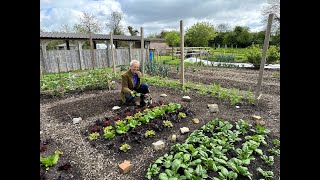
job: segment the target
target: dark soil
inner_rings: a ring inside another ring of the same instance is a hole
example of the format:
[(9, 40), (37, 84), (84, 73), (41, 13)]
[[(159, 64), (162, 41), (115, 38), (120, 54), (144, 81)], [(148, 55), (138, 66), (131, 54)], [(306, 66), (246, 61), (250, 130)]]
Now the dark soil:
[[(41, 123), (41, 130), (45, 131), (42, 135), (42, 140), (53, 137), (52, 144), (48, 146), (48, 150), (40, 153), (41, 157), (54, 154), (54, 150), (61, 149), (66, 152), (60, 157), (58, 166), (52, 167), (45, 175), (48, 179), (57, 179), (61, 175), (65, 179), (144, 179), (146, 170), (151, 163), (160, 156), (169, 151), (169, 147), (174, 144), (167, 139), (173, 134), (177, 135), (177, 143), (183, 143), (191, 132), (207, 123), (207, 122), (216, 118), (220, 118), (232, 122), (234, 122), (240, 119), (247, 120), (252, 124), (256, 124), (251, 115), (259, 115), (266, 123), (266, 127), (271, 130), (270, 139), (276, 138), (280, 138), (280, 110), (279, 106), (280, 102), (280, 79), (274, 78), (273, 71), (265, 71), (262, 90), (263, 94), (258, 106), (252, 105), (244, 105), (237, 108), (225, 102), (222, 102), (215, 98), (201, 95), (191, 91), (189, 94), (185, 94), (181, 91), (177, 91), (166, 88), (151, 86), (150, 89), (154, 101), (160, 101), (179, 103), (183, 106), (190, 108), (192, 114), (178, 123), (173, 123), (173, 128), (160, 132), (156, 132), (156, 136), (145, 139), (140, 143), (130, 142), (132, 149), (127, 152), (123, 152), (118, 149), (118, 144), (108, 146), (107, 142), (101, 141), (95, 143), (89, 142), (85, 135), (86, 130), (98, 119), (102, 119), (103, 117), (116, 115), (110, 108), (117, 105), (120, 106), (119, 84), (116, 90), (109, 91), (105, 90), (88, 91), (83, 93), (78, 93), (66, 95), (62, 97), (51, 98), (41, 97), (40, 102), (42, 115), (40, 119)], [(186, 80), (195, 82), (210, 83), (219, 83), (221, 87), (234, 88), (253, 91), (258, 74), (257, 70), (245, 70), (229, 68), (217, 68), (213, 70), (208, 70), (204, 68), (199, 71), (187, 70), (185, 76)], [(261, 166), (261, 159), (257, 158), (256, 161), (252, 161), (249, 170), (253, 175), (253, 179), (257, 179), (261, 177), (255, 172), (258, 164), (263, 170), (272, 170), (274, 173), (274, 179), (280, 179), (280, 158), (275, 155), (275, 162), (273, 168)], [(117, 165), (125, 160), (129, 160), (133, 165), (134, 169), (127, 174), (120, 174)], [(78, 148), (71, 145), (77, 144), (76, 140), (72, 143), (64, 143), (63, 138), (67, 135), (74, 139), (79, 136), (86, 141)], [(151, 146), (152, 143), (161, 139), (167, 143), (165, 149), (158, 151), (154, 151)], [(96, 156), (90, 152), (90, 158), (85, 156), (86, 148), (97, 153), (102, 155), (105, 162), (98, 163), (98, 159), (90, 159)], [(72, 125), (71, 119), (76, 117), (82, 117), (83, 123), (78, 127), (79, 131), (77, 132), (71, 130), (77, 125)], [(219, 105), (219, 113), (210, 113), (206, 105), (215, 103)], [(58, 167), (69, 162), (71, 166), (68, 171), (58, 171)], [(90, 167), (91, 162), (100, 168), (98, 173), (92, 173)], [(190, 127), (190, 132), (186, 134), (179, 133), (181, 127)], [(183, 95), (187, 95), (191, 97), (191, 102), (185, 102), (181, 100)], [(191, 120), (196, 117), (200, 120), (200, 124), (194, 124)], [(170, 78), (176, 78), (180, 76), (173, 72)], [(160, 97), (164, 92), (169, 97)], [(80, 151), (81, 157), (74, 151)], [(55, 142), (55, 139), (59, 139), (59, 143)], [(55, 128), (60, 127), (60, 131)], [(139, 131), (145, 131), (145, 128)], [(121, 142), (118, 138), (117, 142)]]

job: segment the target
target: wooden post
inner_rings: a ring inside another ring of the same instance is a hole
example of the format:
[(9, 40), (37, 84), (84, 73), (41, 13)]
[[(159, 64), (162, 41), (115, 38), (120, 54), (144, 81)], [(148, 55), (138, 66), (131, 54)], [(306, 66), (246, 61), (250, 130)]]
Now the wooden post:
[(89, 32), (90, 40), (90, 51), (92, 64), (92, 68), (94, 71), (94, 63), (95, 65), (94, 60), (94, 56), (93, 45), (92, 38), (92, 34), (93, 33)]
[(144, 52), (144, 39), (143, 35), (144, 37), (143, 32), (143, 27), (141, 27), (141, 57), (142, 71), (142, 77), (144, 74), (144, 54), (143, 56)]
[(60, 65), (59, 58), (56, 58), (57, 65), (58, 67), (58, 72), (60, 81), (61, 83), (61, 78), (60, 69)]
[(43, 80), (43, 76), (42, 67), (40, 64), (40, 80)]
[(133, 44), (131, 40), (129, 43), (129, 64), (132, 60), (132, 44)]
[(271, 29), (272, 22), (274, 14), (269, 14), (268, 23), (266, 32), (265, 36), (264, 45), (262, 53), (262, 59), (260, 64), (260, 68), (258, 80), (257, 87), (255, 95), (256, 101), (256, 105), (261, 97), (260, 93), (262, 81), (263, 74), (265, 62), (266, 60), (266, 55), (269, 43), (269, 41)]
[(110, 33), (110, 40), (111, 50), (112, 56), (111, 56), (113, 64), (113, 69), (114, 75), (116, 75), (115, 62), (114, 54), (113, 41), (113, 35), (111, 31)]
[(180, 20), (180, 43), (181, 41), (180, 45), (181, 59), (181, 78), (182, 88), (184, 88), (184, 37), (183, 22), (184, 21)]

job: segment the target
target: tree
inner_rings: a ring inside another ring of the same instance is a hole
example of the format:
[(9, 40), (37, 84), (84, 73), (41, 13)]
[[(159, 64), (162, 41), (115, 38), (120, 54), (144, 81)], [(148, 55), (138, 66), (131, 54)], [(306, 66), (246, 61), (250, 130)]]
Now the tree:
[(231, 31), (231, 26), (228, 24), (222, 24), (224, 23), (220, 24), (216, 27), (217, 32), (222, 33), (223, 33)]
[(83, 12), (83, 16), (79, 18), (80, 23), (73, 26), (74, 31), (82, 33), (89, 33), (87, 34), (93, 33), (97, 33), (101, 32), (102, 28), (101, 24), (98, 22), (95, 16), (90, 14), (86, 12)]
[(83, 16), (79, 18), (80, 23), (75, 25), (74, 28), (76, 31), (89, 34), (90, 36), (90, 42), (89, 40), (90, 46), (90, 51), (92, 64), (92, 68), (94, 69), (94, 65), (95, 63), (94, 59), (93, 44), (92, 37), (92, 33), (97, 33), (101, 31), (101, 26), (94, 15), (92, 15), (86, 12), (83, 12)]
[(60, 28), (60, 32), (70, 33), (74, 31), (73, 30), (68, 24), (62, 24)]
[(129, 32), (131, 35), (132, 36), (138, 36), (136, 35), (140, 32), (138, 30), (134, 30), (133, 27), (129, 26), (127, 27)]
[(208, 46), (208, 41), (215, 38), (216, 34), (216, 32), (213, 25), (212, 25), (208, 22), (198, 22), (192, 26), (186, 31), (185, 38), (188, 46)]
[(264, 17), (262, 21), (267, 24), (269, 14), (273, 13), (274, 15), (274, 17), (272, 25), (272, 32), (275, 33), (276, 31), (280, 31), (280, 0), (267, 0), (267, 4), (263, 7), (262, 12), (262, 14)]
[(249, 27), (243, 26), (237, 26), (234, 28), (234, 32), (236, 37), (236, 44), (240, 47), (246, 47), (251, 45), (252, 44), (251, 39), (252, 41), (252, 34), (249, 33)]
[(113, 11), (108, 19), (109, 20), (106, 24), (106, 25), (110, 30), (111, 31), (112, 31), (114, 35), (119, 35), (124, 34), (122, 29), (123, 29), (121, 25), (122, 15), (121, 13), (114, 11)]
[[(176, 46), (179, 46), (180, 44), (180, 36), (179, 32), (175, 31), (171, 31), (167, 33), (165, 37), (166, 43), (170, 46), (172, 47), (172, 52), (173, 52), (173, 48)], [(172, 54), (172, 60), (173, 58), (173, 53)]]

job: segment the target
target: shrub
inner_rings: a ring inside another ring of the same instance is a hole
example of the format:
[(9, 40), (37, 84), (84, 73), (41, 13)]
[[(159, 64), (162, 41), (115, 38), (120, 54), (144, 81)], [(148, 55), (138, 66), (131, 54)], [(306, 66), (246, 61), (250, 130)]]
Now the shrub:
[(280, 61), (280, 48), (276, 46), (273, 45), (269, 47), (267, 53), (266, 61), (269, 65), (270, 64)]

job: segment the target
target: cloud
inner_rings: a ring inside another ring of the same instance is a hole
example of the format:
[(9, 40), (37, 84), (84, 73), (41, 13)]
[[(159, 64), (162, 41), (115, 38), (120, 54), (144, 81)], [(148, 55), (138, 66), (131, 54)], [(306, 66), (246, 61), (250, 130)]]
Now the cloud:
[(53, 30), (59, 27), (63, 24), (68, 24), (71, 26), (78, 21), (80, 13), (85, 11), (96, 16), (99, 21), (103, 26), (103, 33), (108, 33), (105, 24), (108, 20), (112, 11), (117, 11), (123, 14), (122, 25), (125, 29), (129, 25), (140, 32), (140, 27), (144, 27), (144, 36), (154, 33), (159, 33), (163, 30), (180, 30), (180, 20), (183, 20), (185, 30), (194, 24), (201, 21), (207, 21), (214, 25), (217, 25), (222, 23), (231, 25), (232, 28), (237, 25), (249, 27), (251, 31), (261, 31), (267, 25), (262, 24), (262, 17), (261, 12), (263, 5), (265, 5), (265, 0), (215, 0), (203, 0), (199, 1), (195, 0), (162, 0), (160, 1), (150, 0), (81, 0), (40, 0), (40, 23), (42, 28)]

